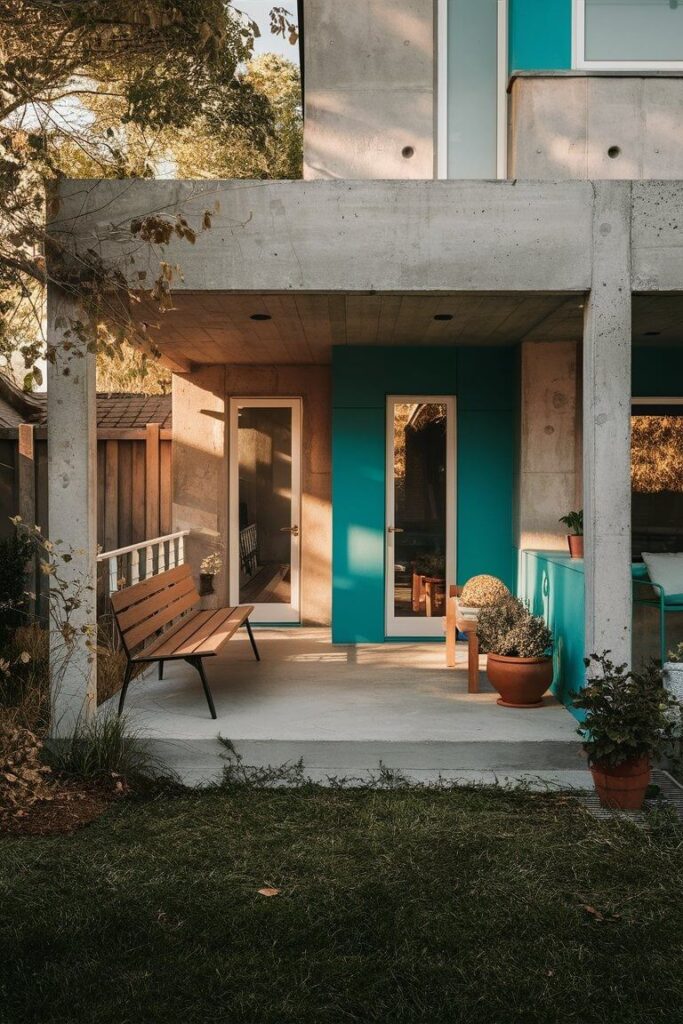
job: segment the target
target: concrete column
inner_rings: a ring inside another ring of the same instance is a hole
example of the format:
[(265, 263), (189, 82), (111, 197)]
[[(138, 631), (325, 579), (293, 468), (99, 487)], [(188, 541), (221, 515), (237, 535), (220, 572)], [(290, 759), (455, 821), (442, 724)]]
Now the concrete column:
[[(76, 630), (72, 643), (66, 643), (55, 622), (51, 620), (50, 655), (52, 702), (51, 734), (57, 739), (72, 736), (76, 726), (94, 713), (96, 706), (96, 660), (87, 636), (81, 629), (96, 623), (96, 518), (97, 500), (96, 477), (96, 402), (95, 357), (73, 333), (68, 336), (69, 352), (64, 350), (65, 335), (70, 329), (70, 319), (78, 318), (78, 310), (67, 296), (50, 286), (48, 290), (47, 341), (56, 353), (55, 362), (48, 362), (47, 380), (48, 396), (48, 457), (49, 537), (53, 542), (60, 541), (58, 552), (71, 554), (71, 561), (59, 563), (59, 576), (68, 582), (67, 597), (79, 596), (80, 605), (69, 613), (69, 622)], [(55, 602), (58, 614), (62, 618), (61, 603)], [(57, 590), (55, 582), (51, 580), (51, 594)]]
[(521, 345), (521, 393), (518, 522), (518, 549), (538, 549), (567, 551), (566, 530), (559, 522), (559, 517), (581, 505), (581, 481), (580, 458), (577, 454), (576, 438), (578, 425), (577, 394), (577, 346), (575, 342), (526, 342)]
[(631, 289), (630, 248), (631, 186), (625, 182), (595, 182), (592, 288), (585, 307), (583, 366), (583, 439), (585, 546), (585, 653), (611, 651), (611, 658), (618, 663), (631, 661), (632, 590), (631, 585), (631, 492), (630, 469), (631, 361)]

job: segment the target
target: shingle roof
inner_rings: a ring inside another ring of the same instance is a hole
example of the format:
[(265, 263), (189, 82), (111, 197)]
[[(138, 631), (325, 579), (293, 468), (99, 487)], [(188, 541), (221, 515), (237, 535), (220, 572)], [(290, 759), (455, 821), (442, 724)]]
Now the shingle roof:
[[(171, 395), (149, 395), (130, 393), (97, 393), (97, 427), (104, 429), (143, 429), (147, 423), (158, 423), (162, 429), (172, 429)], [(25, 394), (0, 373), (0, 427), (15, 427), (22, 422), (31, 422), (43, 427), (47, 421), (47, 395), (43, 393)]]

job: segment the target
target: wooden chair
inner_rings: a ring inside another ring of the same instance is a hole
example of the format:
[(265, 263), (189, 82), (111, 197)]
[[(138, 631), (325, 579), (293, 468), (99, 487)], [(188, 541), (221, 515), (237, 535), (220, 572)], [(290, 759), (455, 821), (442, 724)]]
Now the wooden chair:
[(249, 620), (253, 606), (228, 607), (216, 610), (199, 610), (200, 599), (194, 583), (189, 565), (183, 564), (113, 594), (111, 600), (114, 616), (121, 638), (127, 661), (118, 714), (122, 713), (128, 687), (135, 667), (147, 663), (159, 662), (159, 679), (163, 678), (163, 665), (166, 660), (183, 660), (196, 669), (200, 677), (212, 718), (216, 719), (216, 711), (203, 667), (203, 658), (215, 656), (243, 624), (246, 628), (256, 660), (260, 658)]
[(455, 668), (456, 660), (456, 644), (458, 631), (466, 633), (468, 638), (468, 693), (479, 693), (479, 644), (476, 620), (463, 618), (459, 612), (458, 603), (458, 598), (462, 590), (461, 586), (450, 586), (447, 603), (446, 622), (446, 662), (448, 667)]

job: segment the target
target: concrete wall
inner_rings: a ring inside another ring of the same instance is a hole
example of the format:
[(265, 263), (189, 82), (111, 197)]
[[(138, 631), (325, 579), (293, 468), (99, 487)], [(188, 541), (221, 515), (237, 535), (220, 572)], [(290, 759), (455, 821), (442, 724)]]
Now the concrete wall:
[(570, 75), (517, 77), (511, 86), (510, 122), (509, 177), (525, 179), (683, 179), (683, 78), (658, 76)]
[(434, 125), (435, 119), (434, 0), (306, 0), (304, 178), (433, 178), (435, 163)]
[(187, 541), (186, 556), (197, 576), (202, 558), (214, 551), (219, 550), (224, 563), (224, 571), (216, 578), (216, 603), (227, 604), (227, 469), (225, 381), (225, 367), (217, 365), (201, 367), (189, 374), (173, 375), (173, 426), (172, 521), (173, 529), (188, 529), (192, 531)]
[(331, 598), (330, 409), (330, 368), (321, 366), (203, 366), (191, 374), (174, 375), (173, 391), (174, 456), (173, 461), (173, 529), (191, 529), (187, 556), (196, 573), (203, 556), (219, 548), (224, 561), (224, 571), (216, 580), (215, 604), (228, 603), (228, 419), (229, 397), (301, 397), (303, 402), (302, 515), (301, 527), (302, 585), (302, 621), (311, 624), (327, 624), (330, 620)]
[(558, 522), (560, 516), (581, 506), (581, 415), (578, 401), (579, 375), (577, 364), (577, 345), (572, 342), (530, 343), (521, 344), (520, 446), (517, 507), (517, 539), (519, 549), (566, 550), (566, 528)]

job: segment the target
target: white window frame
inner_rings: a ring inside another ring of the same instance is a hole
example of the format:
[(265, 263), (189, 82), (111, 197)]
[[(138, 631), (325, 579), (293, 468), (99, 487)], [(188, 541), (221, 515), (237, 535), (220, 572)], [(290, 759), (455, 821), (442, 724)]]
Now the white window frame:
[(385, 570), (385, 638), (415, 637), (438, 638), (443, 636), (443, 617), (396, 617), (394, 610), (395, 580), (394, 576), (395, 526), (394, 445), (394, 408), (396, 404), (408, 402), (415, 403), (445, 404), (447, 410), (446, 443), (446, 596), (457, 578), (457, 400), (455, 395), (408, 395), (386, 395), (385, 456), (385, 533), (384, 548)]
[(240, 605), (239, 582), (240, 555), (239, 550), (239, 408), (290, 408), (292, 418), (292, 470), (291, 485), (292, 495), (290, 525), (298, 527), (298, 532), (290, 535), (290, 602), (286, 604), (265, 602), (252, 604), (254, 610), (250, 618), (253, 624), (298, 624), (301, 620), (301, 525), (303, 489), (302, 466), (303, 424), (302, 401), (300, 397), (275, 397), (231, 396), (229, 400), (229, 458), (228, 475), (229, 487), (228, 504), (229, 602), (232, 606)]
[[(448, 179), (448, 0), (437, 0), (436, 44), (437, 82), (436, 150), (437, 156), (437, 179)], [(496, 171), (497, 179), (507, 179), (508, 141), (508, 24), (509, 0), (497, 0), (498, 6), (497, 99), (497, 144)]]
[(659, 61), (647, 60), (611, 60), (593, 61), (585, 59), (585, 38), (586, 0), (573, 0), (572, 22), (573, 26), (572, 35), (572, 68), (578, 70), (613, 70), (617, 71), (660, 70), (683, 70), (683, 59), (679, 61), (663, 60)]

